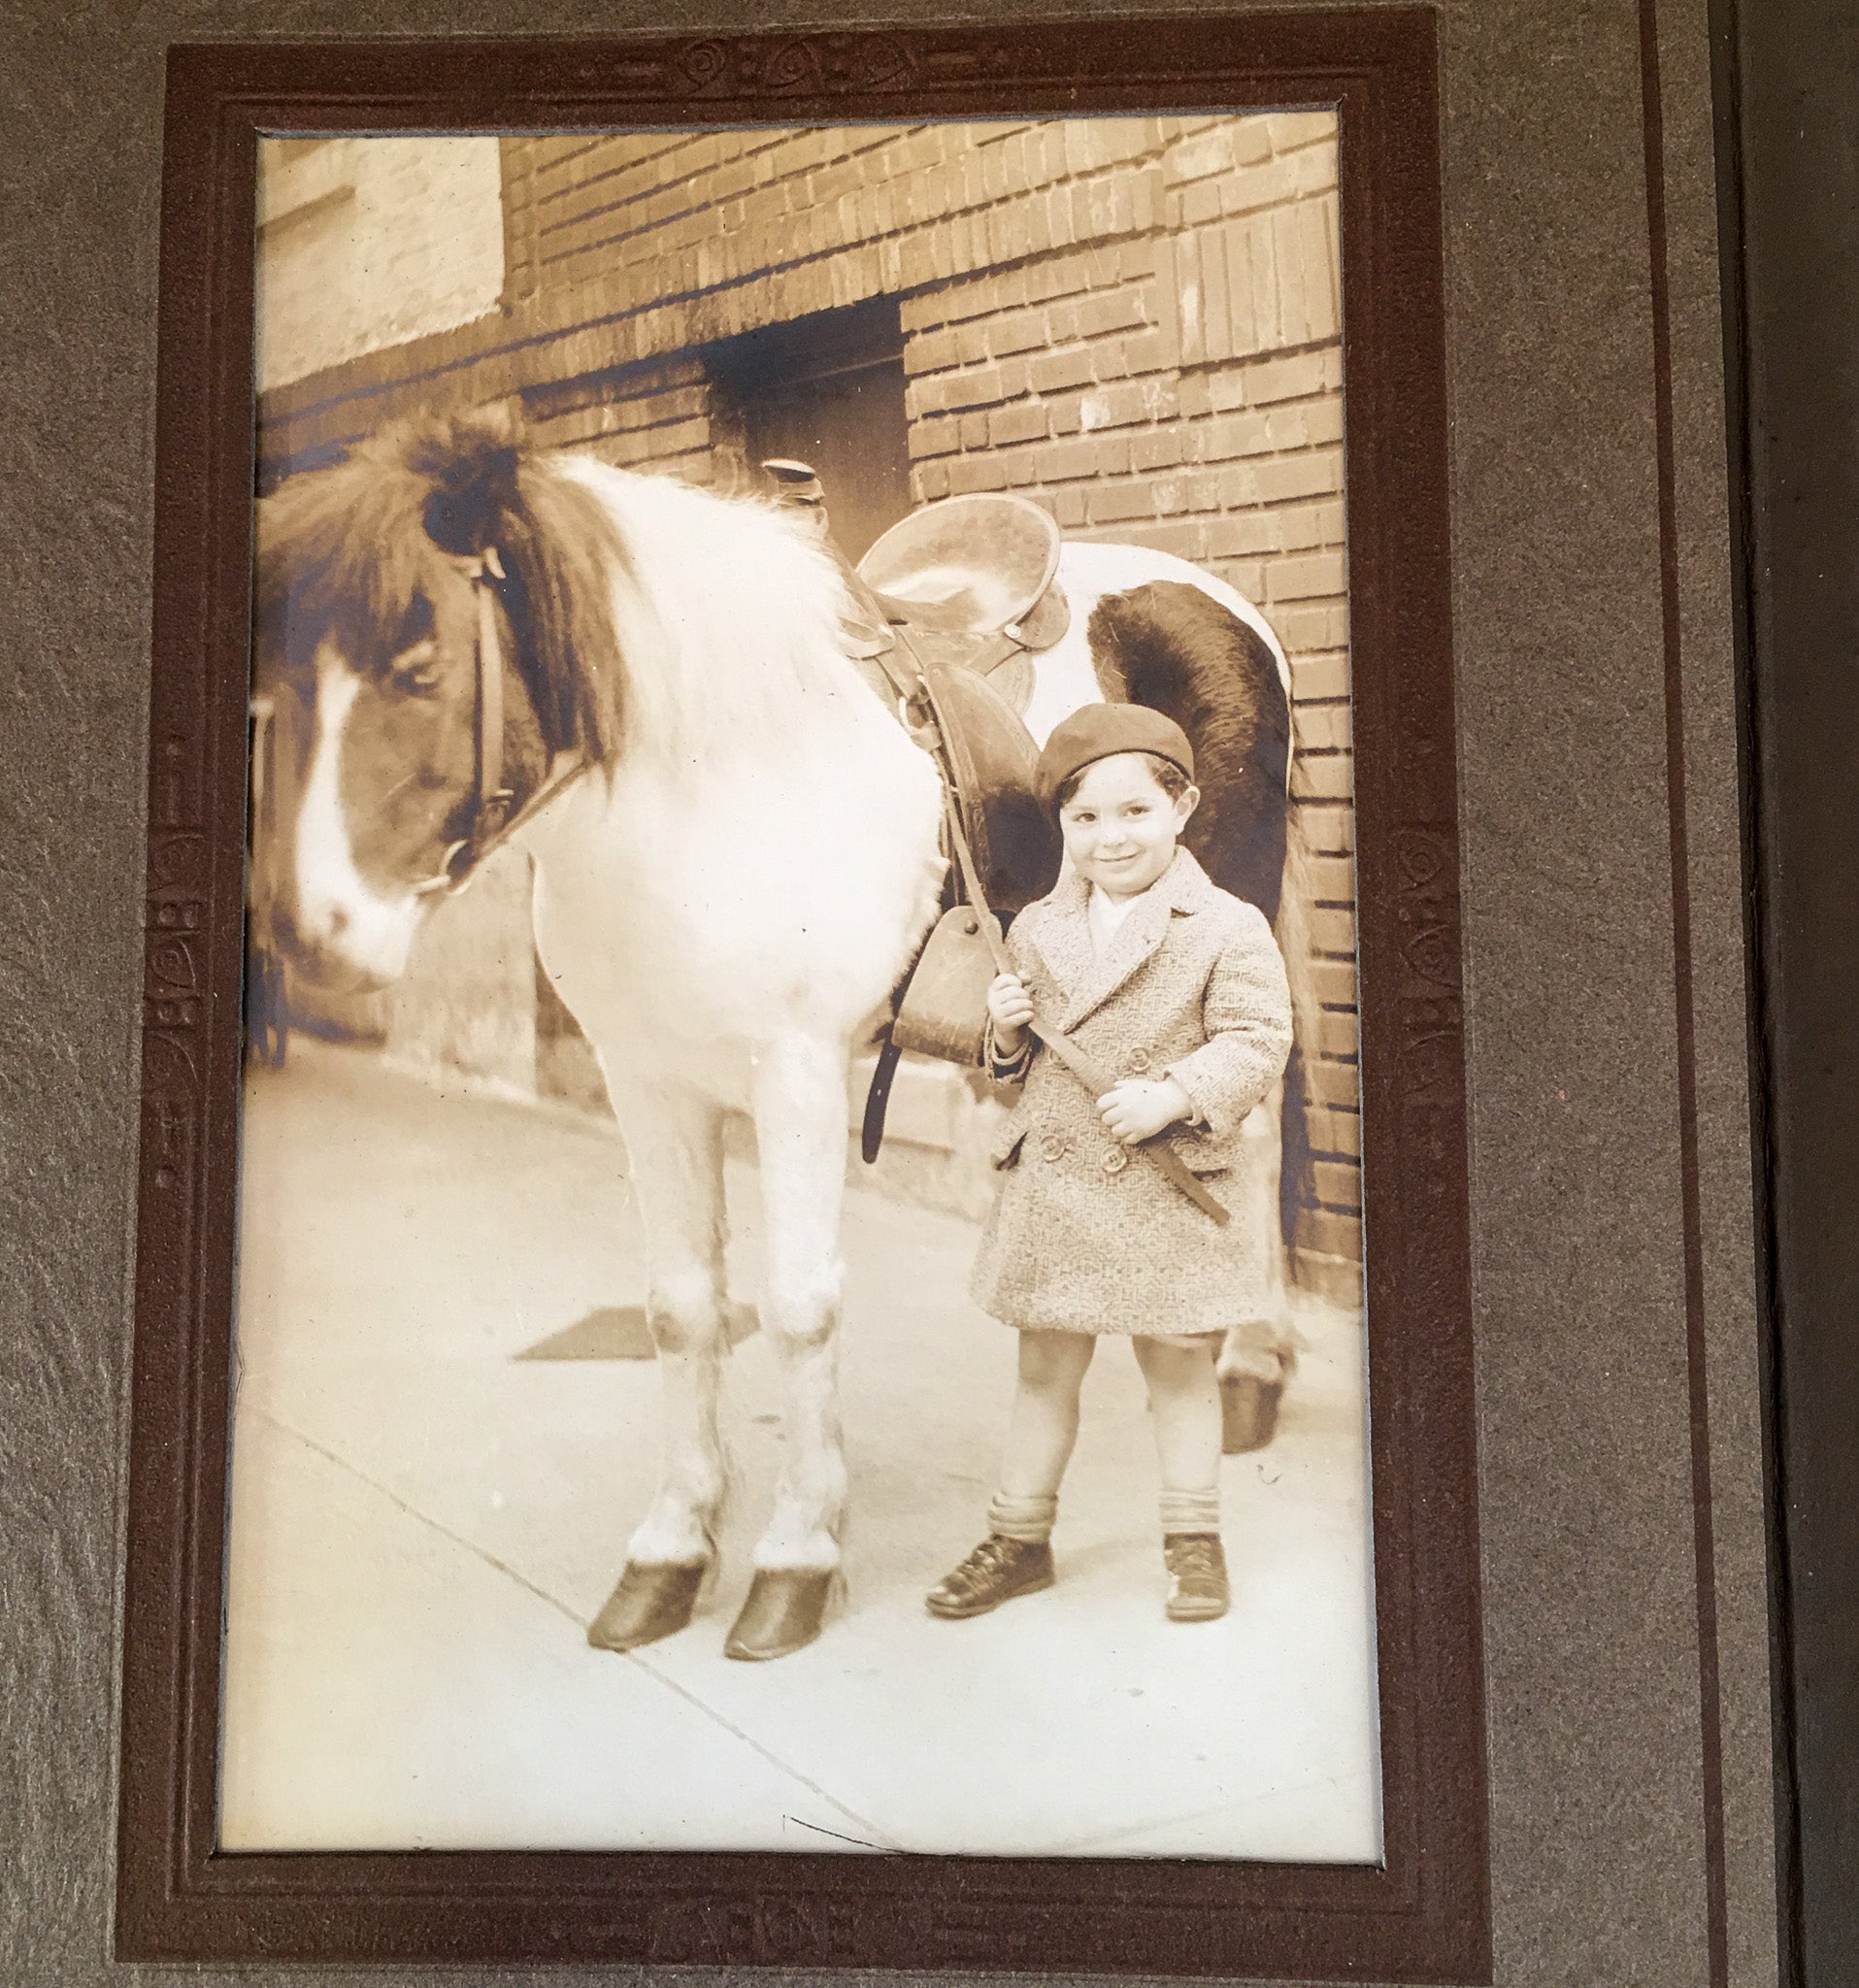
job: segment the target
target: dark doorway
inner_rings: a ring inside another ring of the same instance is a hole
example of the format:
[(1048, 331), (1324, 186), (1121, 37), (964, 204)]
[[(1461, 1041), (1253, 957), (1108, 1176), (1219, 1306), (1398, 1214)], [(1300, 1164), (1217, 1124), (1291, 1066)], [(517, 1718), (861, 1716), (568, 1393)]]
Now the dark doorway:
[(759, 483), (758, 463), (774, 456), (809, 462), (819, 475), (837, 543), (855, 561), (880, 533), (911, 511), (903, 338), (896, 300), (884, 299), (806, 316), (716, 345), (708, 355), (721, 418), (734, 424), (750, 488)]

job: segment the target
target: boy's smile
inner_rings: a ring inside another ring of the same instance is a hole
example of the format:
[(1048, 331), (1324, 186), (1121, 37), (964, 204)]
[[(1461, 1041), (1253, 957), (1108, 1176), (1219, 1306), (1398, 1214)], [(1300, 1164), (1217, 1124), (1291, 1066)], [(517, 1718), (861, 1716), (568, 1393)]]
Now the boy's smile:
[(1148, 758), (1140, 752), (1125, 752), (1095, 761), (1083, 770), (1075, 792), (1059, 811), (1066, 855), (1077, 874), (1116, 901), (1133, 897), (1149, 888), (1169, 868), (1178, 837), (1199, 800), (1198, 790), (1190, 785), (1178, 797), (1171, 797), (1158, 781)]

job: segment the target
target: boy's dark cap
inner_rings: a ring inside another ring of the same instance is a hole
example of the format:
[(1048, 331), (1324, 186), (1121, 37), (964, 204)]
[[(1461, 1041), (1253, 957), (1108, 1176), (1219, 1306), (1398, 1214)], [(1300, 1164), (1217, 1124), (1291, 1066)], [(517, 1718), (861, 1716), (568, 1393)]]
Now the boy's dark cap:
[(1095, 761), (1125, 752), (1148, 752), (1177, 765), (1191, 782), (1195, 777), (1192, 747), (1180, 727), (1160, 712), (1145, 705), (1104, 703), (1085, 705), (1066, 718), (1050, 734), (1038, 761), (1036, 782), (1040, 799), (1048, 812), (1055, 807), (1057, 794), (1068, 779)]

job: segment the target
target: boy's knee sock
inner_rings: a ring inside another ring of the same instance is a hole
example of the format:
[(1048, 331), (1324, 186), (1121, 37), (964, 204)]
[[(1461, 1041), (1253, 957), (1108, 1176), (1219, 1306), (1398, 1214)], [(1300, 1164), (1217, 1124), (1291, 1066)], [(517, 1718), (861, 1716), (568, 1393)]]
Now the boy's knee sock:
[(1183, 1534), (1218, 1534), (1220, 1527), (1220, 1501), (1217, 1487), (1202, 1491), (1191, 1491), (1163, 1488), (1159, 1498), (1162, 1532), (1164, 1536)]
[(1024, 1543), (1039, 1544), (1048, 1541), (1054, 1524), (1057, 1505), (1056, 1495), (1035, 1496), (1013, 1496), (997, 1490), (990, 1503), (988, 1520), (990, 1531)]

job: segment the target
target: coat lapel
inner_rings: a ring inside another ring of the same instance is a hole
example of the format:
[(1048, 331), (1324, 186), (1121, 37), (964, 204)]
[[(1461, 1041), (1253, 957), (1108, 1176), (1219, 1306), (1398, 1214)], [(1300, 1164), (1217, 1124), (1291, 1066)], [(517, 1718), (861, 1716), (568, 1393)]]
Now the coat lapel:
[(1058, 1025), (1069, 1033), (1117, 992), (1162, 945), (1174, 914), (1197, 910), (1209, 884), (1197, 861), (1187, 850), (1178, 848), (1173, 864), (1120, 926), (1101, 956), (1094, 951), (1088, 921), (1088, 887), (1069, 870), (1050, 900), (1052, 914), (1043, 924), (1037, 943), (1066, 1002)]

